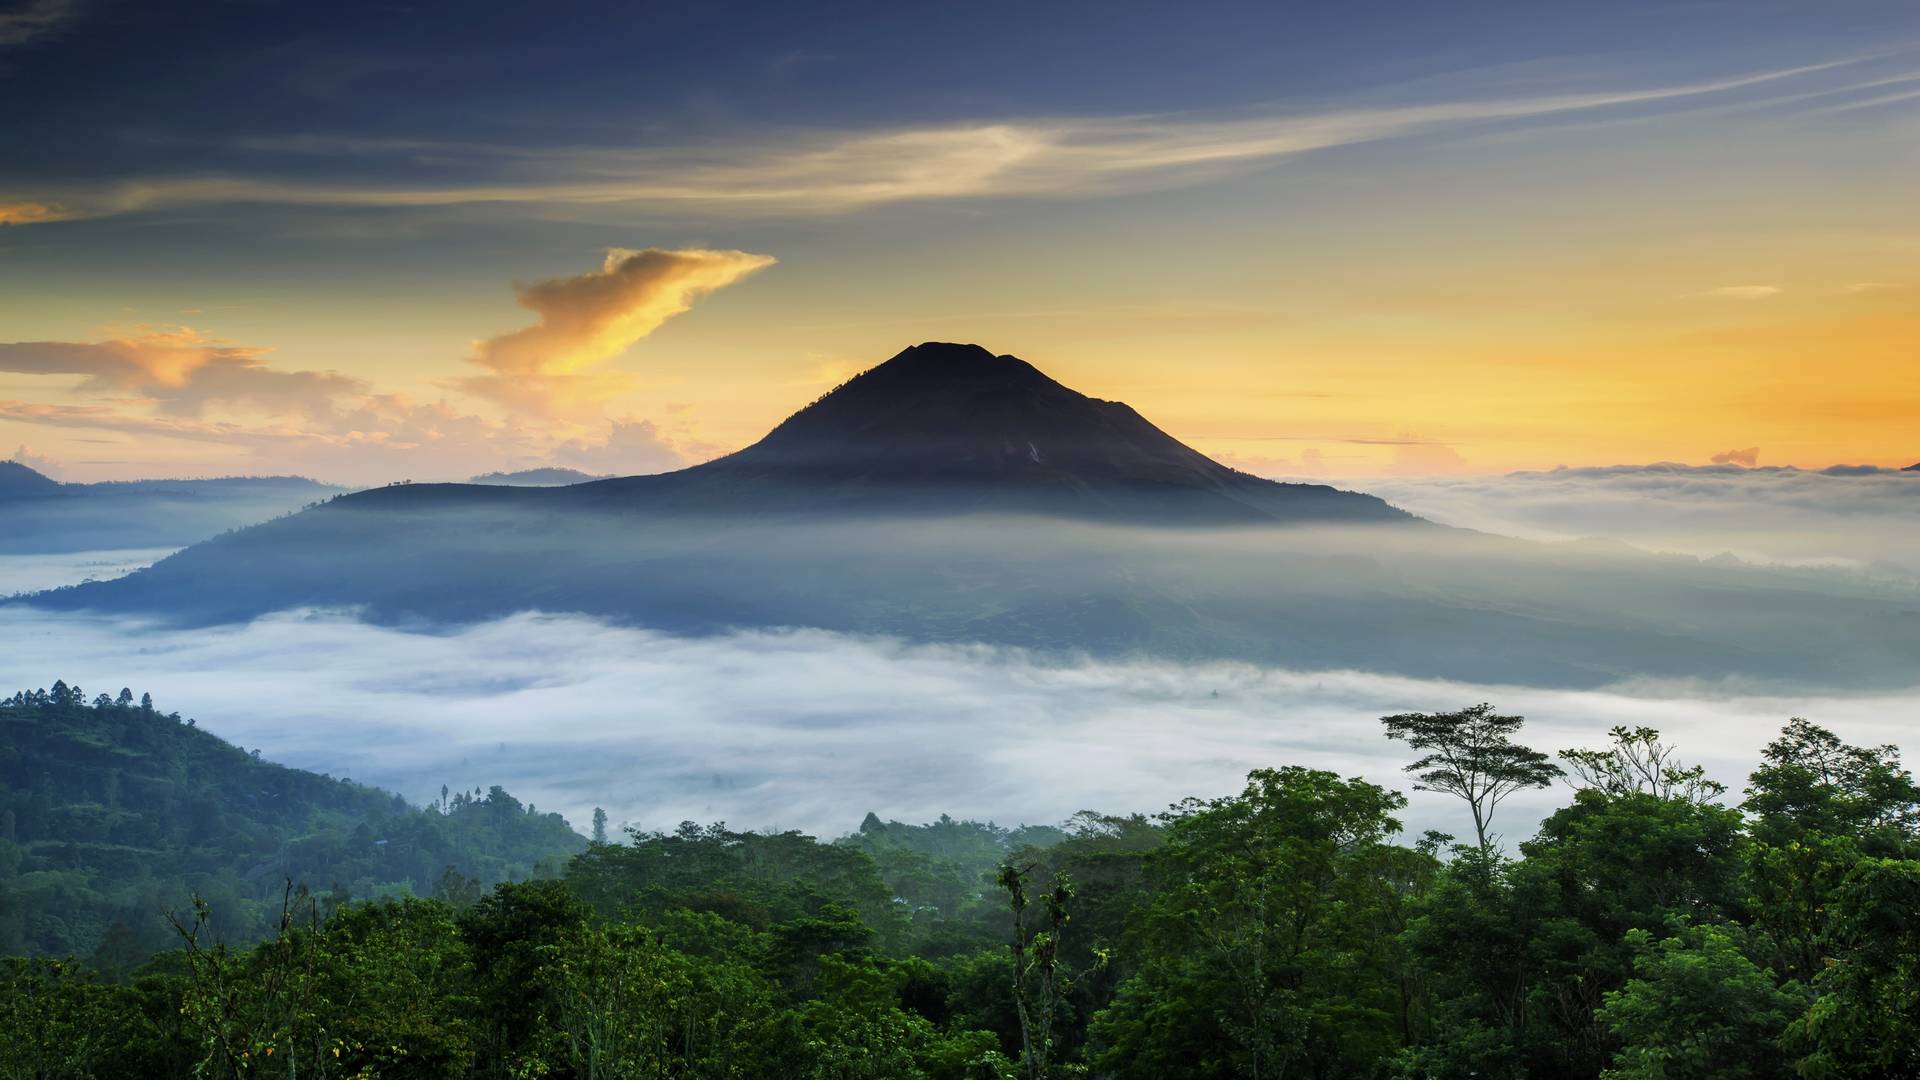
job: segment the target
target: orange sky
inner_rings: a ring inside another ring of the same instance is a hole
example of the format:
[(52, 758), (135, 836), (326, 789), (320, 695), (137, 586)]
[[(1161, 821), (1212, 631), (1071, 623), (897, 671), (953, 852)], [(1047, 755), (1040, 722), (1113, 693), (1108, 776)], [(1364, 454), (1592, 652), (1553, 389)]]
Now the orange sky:
[(272, 471), (362, 483), (564, 463), (599, 473), (665, 469), (743, 445), (838, 381), (920, 340), (963, 340), (1022, 356), (1084, 393), (1127, 401), (1175, 435), (1238, 466), (1273, 475), (1341, 477), (1709, 459), (1754, 448), (1761, 464), (1912, 464), (1920, 451), (1920, 100), (1876, 89), (1920, 80), (1900, 57), (1725, 72), (1715, 81), (1614, 77), (1603, 95), (1452, 93), (1464, 105), (1295, 107), (1277, 114), (1132, 117), (786, 136), (786, 149), (744, 148), (741, 166), (701, 165), (606, 202), (574, 188), (412, 192), (246, 181), (154, 188), (137, 200), (54, 190), (33, 204), (70, 207), (71, 221), (22, 219), (0, 233), (0, 446), (70, 479)]

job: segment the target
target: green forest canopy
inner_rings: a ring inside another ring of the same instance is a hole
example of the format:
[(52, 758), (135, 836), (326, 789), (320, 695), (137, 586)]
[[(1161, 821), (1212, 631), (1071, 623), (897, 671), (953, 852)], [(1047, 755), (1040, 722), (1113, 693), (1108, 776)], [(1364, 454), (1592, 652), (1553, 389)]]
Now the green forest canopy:
[[(1237, 795), (1184, 801), (1155, 816), (1082, 814), (1058, 828), (1009, 829), (946, 818), (919, 826), (868, 818), (837, 842), (692, 824), (590, 845), (543, 879), (344, 903), (281, 886), (266, 940), (250, 948), (218, 944), (214, 900), (183, 909), (172, 948), (119, 978), (70, 961), (14, 959), (0, 977), (0, 1075), (62, 1076), (739, 1077), (1901, 1077), (1920, 1054), (1920, 794), (1893, 747), (1856, 747), (1801, 719), (1766, 747), (1738, 806), (1649, 729), (1614, 729), (1608, 746), (1560, 753), (1573, 796), (1515, 849), (1434, 834), (1402, 842), (1396, 791), (1297, 766), (1255, 770)], [(1485, 708), (1388, 718), (1388, 732), (1415, 742), (1417, 784), (1460, 795), (1462, 828), (1495, 820), (1486, 785), (1540, 785), (1559, 769), (1520, 743), (1521, 723)]]
[(288, 878), (342, 899), (432, 894), (438, 889), (477, 891), (500, 881), (529, 878), (548, 860), (552, 872), (587, 843), (557, 814), (539, 814), (502, 791), (450, 793), (428, 808), (414, 807), (393, 793), (263, 761), (126, 690), (88, 700), (80, 689), (57, 681), (52, 688), (0, 699), (0, 953), (92, 956), (114, 971), (179, 942), (164, 916), (195, 893), (208, 900), (216, 932), (234, 941), (255, 941), (273, 935)]

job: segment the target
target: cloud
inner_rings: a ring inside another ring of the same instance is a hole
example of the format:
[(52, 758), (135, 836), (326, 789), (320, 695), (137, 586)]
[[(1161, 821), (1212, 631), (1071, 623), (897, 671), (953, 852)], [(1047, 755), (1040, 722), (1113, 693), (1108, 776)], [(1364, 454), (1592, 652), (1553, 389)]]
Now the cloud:
[[(1649, 684), (1618, 693), (1542, 691), (1334, 671), (1305, 672), (1222, 664), (1044, 662), (1018, 651), (964, 646), (926, 647), (805, 630), (683, 639), (580, 618), (530, 615), (428, 634), (373, 627), (343, 617), (291, 612), (239, 627), (184, 631), (133, 621), (0, 608), (0, 691), (69, 680), (93, 691), (132, 686), (226, 739), (288, 764), (386, 786), (423, 802), (445, 783), (457, 788), (498, 783), (583, 828), (596, 804), (617, 821), (658, 828), (686, 819), (797, 827), (832, 836), (854, 829), (864, 812), (921, 822), (944, 812), (1005, 822), (1056, 822), (1081, 809), (1154, 811), (1183, 796), (1228, 793), (1251, 768), (1296, 763), (1364, 777), (1409, 792), (1408, 828), (1465, 829), (1457, 802), (1408, 789), (1404, 748), (1381, 737), (1378, 716), (1490, 701), (1530, 718), (1523, 740), (1548, 751), (1601, 744), (1608, 726), (1647, 724), (1668, 733), (1684, 756), (1737, 788), (1787, 716), (1806, 715), (1859, 744), (1910, 741), (1918, 695), (1746, 697)], [(1562, 789), (1515, 794), (1496, 824), (1513, 841), (1569, 795)]]
[[(0, 12), (0, 48), (23, 46), (57, 33), (80, 14), (80, 5), (72, 0), (29, 0), (25, 4), (11, 11)], [(0, 224), (8, 220), (0, 212)]]
[(339, 404), (329, 413), (265, 425), (141, 415), (114, 405), (78, 405), (0, 400), (0, 421), (178, 440), (233, 449), (246, 454), (245, 468), (252, 472), (308, 475), (334, 481), (368, 484), (398, 479), (455, 480), (486, 471), (508, 471), (559, 464), (593, 467), (605, 471), (655, 472), (679, 467), (703, 455), (700, 447), (672, 439), (644, 420), (611, 422), (603, 438), (582, 436), (557, 439), (551, 430), (478, 416), (443, 401), (419, 402), (402, 395), (375, 394)]
[(93, 343), (43, 341), (0, 343), (0, 371), (21, 374), (83, 376), (80, 390), (140, 395), (166, 416), (199, 417), (210, 403), (249, 405), (271, 414), (320, 414), (329, 411), (334, 398), (367, 392), (364, 382), (331, 372), (275, 370), (265, 364), (266, 349), (238, 346), (215, 340), (189, 327), (157, 328), (141, 327), (124, 336)]
[(1868, 294), (1904, 291), (1908, 286), (1896, 283), (1874, 281), (1851, 283), (1840, 287), (1839, 291), (1846, 294)]
[(1467, 461), (1454, 449), (1448, 445), (1409, 438), (1394, 445), (1394, 463), (1392, 469), (1395, 473), (1410, 475), (1430, 475), (1459, 472), (1467, 468)]
[(552, 455), (555, 461), (586, 471), (622, 475), (648, 474), (674, 470), (689, 464), (689, 454), (666, 437), (653, 422), (645, 420), (614, 420), (609, 422), (606, 441), (570, 440), (555, 448)]
[(1744, 300), (1757, 300), (1769, 298), (1781, 294), (1784, 290), (1778, 286), (1759, 284), (1722, 286), (1706, 290), (1699, 295), (1710, 297)]
[[(73, 190), (37, 199), (75, 207), (70, 213), (99, 216), (181, 206), (235, 203), (361, 207), (427, 207), (503, 203), (585, 206), (636, 206), (762, 216), (829, 214), (906, 201), (1073, 195), (1184, 183), (1323, 149), (1507, 122), (1535, 121), (1598, 109), (1669, 103), (1752, 88), (1848, 66), (1839, 61), (1645, 89), (1218, 117), (1175, 115), (1000, 119), (870, 132), (764, 138), (691, 150), (634, 151), (595, 149), (448, 146), (448, 153), (488, 179), (458, 186), (398, 187), (376, 182), (324, 182), (269, 176), (219, 175), (131, 180), (107, 186), (67, 185)], [(311, 141), (362, 152), (374, 161), (420, 154), (418, 139), (395, 145)]]
[[(492, 419), (450, 405), (379, 392), (365, 381), (329, 371), (281, 370), (268, 365), (268, 349), (220, 341), (190, 327), (138, 328), (98, 342), (0, 342), (0, 372), (77, 377), (70, 391), (103, 399), (85, 403), (0, 400), (0, 420), (183, 440), (242, 449), (257, 467), (362, 483), (404, 478), (457, 478), (484, 472), (562, 464), (629, 473), (674, 469), (712, 449), (691, 439), (670, 437), (647, 419), (604, 417), (602, 405), (637, 384), (633, 375), (586, 370), (628, 348), (700, 298), (776, 262), (772, 257), (736, 251), (612, 249), (597, 271), (515, 287), (520, 304), (539, 316), (537, 324), (475, 344), (471, 361), (489, 374), (450, 380), (446, 388), (509, 407), (508, 419)], [(259, 414), (243, 422), (226, 415), (237, 408)]]
[(1650, 549), (1708, 556), (1729, 552), (1752, 561), (1852, 569), (1920, 576), (1920, 550), (1911, 541), (1920, 531), (1920, 474), (1873, 466), (1838, 466), (1822, 470), (1732, 465), (1693, 466), (1667, 463), (1478, 476), (1377, 479), (1356, 485), (1417, 514), (1450, 524), (1532, 539), (1553, 540), (1600, 537), (1622, 540)]
[(1760, 450), (1757, 446), (1741, 449), (1732, 449), (1712, 454), (1711, 461), (1716, 464), (1731, 464), (1749, 467), (1758, 466)]
[(518, 304), (540, 316), (537, 324), (477, 343), (471, 361), (493, 374), (457, 380), (460, 389), (518, 410), (546, 415), (563, 414), (585, 404), (596, 404), (635, 385), (632, 376), (582, 373), (589, 367), (623, 352), (674, 316), (689, 310), (695, 300), (775, 263), (774, 257), (735, 251), (644, 249), (639, 251), (611, 248), (599, 270), (515, 287)]
[(76, 211), (70, 211), (56, 204), (41, 202), (0, 202), (0, 227), (7, 226), (41, 224), (68, 220), (89, 215)]
[(59, 463), (52, 458), (41, 455), (25, 444), (20, 444), (13, 453), (10, 460), (56, 480), (60, 474)]

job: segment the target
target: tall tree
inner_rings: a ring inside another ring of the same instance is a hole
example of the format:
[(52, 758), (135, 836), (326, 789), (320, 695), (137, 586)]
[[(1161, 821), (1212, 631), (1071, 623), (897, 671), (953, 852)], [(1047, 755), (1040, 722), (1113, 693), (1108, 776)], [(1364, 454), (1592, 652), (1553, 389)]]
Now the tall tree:
[(1498, 804), (1514, 791), (1546, 786), (1563, 773), (1545, 754), (1514, 742), (1513, 737), (1525, 723), (1522, 716), (1496, 714), (1490, 704), (1484, 703), (1450, 713), (1411, 713), (1382, 717), (1389, 738), (1407, 742), (1412, 749), (1428, 753), (1404, 769), (1416, 778), (1415, 789), (1453, 794), (1469, 804), (1478, 846), (1483, 854), (1492, 850), (1491, 821)]

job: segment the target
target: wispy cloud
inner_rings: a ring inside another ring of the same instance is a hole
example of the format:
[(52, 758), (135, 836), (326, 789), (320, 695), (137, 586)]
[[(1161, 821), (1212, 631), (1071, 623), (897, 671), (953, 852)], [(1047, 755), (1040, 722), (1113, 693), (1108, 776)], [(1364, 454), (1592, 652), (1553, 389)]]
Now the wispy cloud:
[(1721, 286), (1705, 290), (1698, 295), (1702, 296), (1741, 300), (1762, 300), (1781, 294), (1784, 290), (1778, 286), (1762, 284), (1748, 284)]
[(1757, 446), (1740, 449), (1733, 449), (1713, 454), (1710, 460), (1716, 464), (1730, 464), (1751, 467), (1758, 466), (1760, 450)]
[[(180, 205), (246, 203), (363, 207), (426, 207), (492, 203), (677, 207), (756, 216), (836, 213), (903, 201), (1082, 194), (1179, 183), (1323, 149), (1502, 122), (1538, 120), (1614, 107), (1669, 103), (1756, 87), (1846, 65), (1841, 61), (1647, 89), (1209, 118), (1186, 115), (1011, 119), (757, 141), (689, 150), (625, 151), (507, 150), (488, 181), (446, 186), (405, 186), (374, 182), (328, 182), (236, 175), (154, 178), (33, 196), (37, 205), (62, 207), (63, 216), (117, 214)], [(357, 147), (378, 157), (380, 146)]]
[[(22, 46), (50, 36), (61, 30), (81, 13), (81, 5), (73, 0), (29, 0), (25, 3), (8, 11), (0, 11), (0, 48)], [(6, 220), (4, 216), (0, 216), (0, 223)]]
[(471, 360), (491, 374), (460, 379), (455, 384), (465, 392), (523, 411), (544, 415), (567, 413), (583, 405), (595, 406), (635, 385), (630, 375), (589, 373), (584, 370), (629, 348), (671, 318), (688, 310), (697, 298), (727, 286), (776, 262), (774, 257), (737, 251), (643, 249), (639, 250), (610, 249), (601, 268), (574, 276), (515, 286), (518, 304), (540, 316), (537, 324), (476, 343)]
[(29, 201), (6, 202), (0, 200), (0, 226), (15, 226), (41, 224), (67, 220), (90, 215), (77, 211), (72, 211), (53, 203)]

